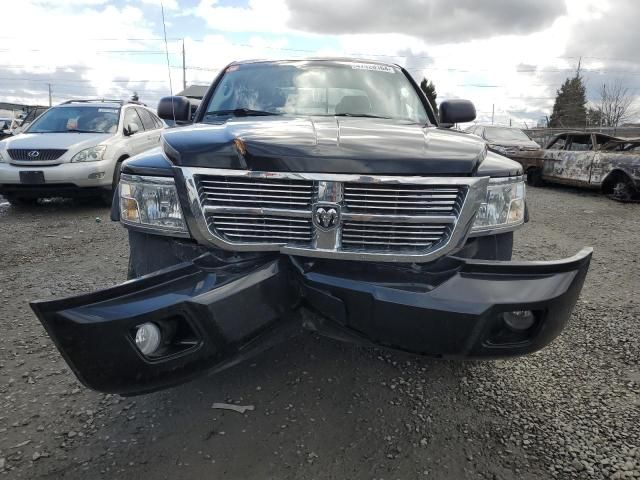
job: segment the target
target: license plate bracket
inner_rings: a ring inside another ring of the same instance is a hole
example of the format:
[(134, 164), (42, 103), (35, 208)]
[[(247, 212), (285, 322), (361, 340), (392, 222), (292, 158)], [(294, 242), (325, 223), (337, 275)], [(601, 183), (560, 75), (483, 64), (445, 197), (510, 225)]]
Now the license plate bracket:
[(44, 171), (20, 171), (19, 174), (20, 182), (23, 184), (45, 184)]

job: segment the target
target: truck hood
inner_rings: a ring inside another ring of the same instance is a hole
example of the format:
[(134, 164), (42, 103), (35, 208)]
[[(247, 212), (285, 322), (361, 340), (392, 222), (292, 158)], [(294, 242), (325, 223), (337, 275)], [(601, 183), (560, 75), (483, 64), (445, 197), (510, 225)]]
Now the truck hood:
[(87, 148), (97, 145), (113, 136), (113, 134), (93, 133), (74, 133), (25, 133), (5, 139), (1, 144), (7, 149), (78, 149)]
[(235, 117), (216, 124), (201, 124), (169, 130), (163, 133), (163, 147), (165, 153), (173, 163), (183, 166), (256, 170), (261, 171), (296, 171), (300, 172), (405, 175), (472, 175), (487, 154), (484, 141), (454, 131), (422, 126), (401, 121), (381, 119), (336, 117), (274, 117)]

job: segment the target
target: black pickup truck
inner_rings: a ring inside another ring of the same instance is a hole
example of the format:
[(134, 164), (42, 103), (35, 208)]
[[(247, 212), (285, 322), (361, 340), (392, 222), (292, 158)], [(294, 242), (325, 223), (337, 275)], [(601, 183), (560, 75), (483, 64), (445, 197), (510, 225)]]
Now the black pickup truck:
[[(489, 150), (482, 140), (438, 125), (473, 121), (476, 109), (466, 100), (442, 101), (439, 120), (411, 76), (397, 65), (347, 59), (315, 60), (237, 62), (226, 67), (213, 82), (192, 120), (192, 106), (186, 97), (166, 97), (159, 104), (158, 115), (186, 125), (164, 131), (160, 147), (126, 161), (111, 216), (128, 228), (130, 248), (129, 281), (118, 286), (73, 298), (32, 302), (32, 307), (80, 380), (95, 390), (131, 395), (168, 387), (206, 372), (219, 371), (299, 333), (304, 328), (343, 340), (442, 358), (497, 358), (529, 353), (544, 347), (559, 334), (567, 322), (581, 290), (592, 254), (588, 248), (563, 261), (511, 262), (513, 232), (528, 220), (522, 166)], [(313, 315), (300, 315), (300, 306), (317, 312)]]

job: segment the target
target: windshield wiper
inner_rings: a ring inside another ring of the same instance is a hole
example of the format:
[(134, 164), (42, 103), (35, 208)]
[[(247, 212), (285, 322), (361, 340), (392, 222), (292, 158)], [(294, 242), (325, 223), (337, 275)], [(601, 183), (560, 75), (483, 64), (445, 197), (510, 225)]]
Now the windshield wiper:
[(69, 132), (76, 133), (105, 133), (103, 132), (95, 131), (91, 130), (73, 129), (69, 129), (67, 130), (59, 133), (65, 133)]
[(281, 115), (278, 113), (272, 112), (259, 110), (255, 110), (246, 108), (235, 108), (237, 109), (220, 110), (209, 112), (207, 112), (205, 116), (222, 116), (226, 115), (243, 116), (264, 116)]
[(337, 113), (333, 116), (341, 117), (339, 116), (350, 117), (355, 117), (374, 118), (387, 119), (391, 119), (391, 117), (384, 116), (372, 114), (362, 113), (353, 113), (345, 112), (343, 113)]

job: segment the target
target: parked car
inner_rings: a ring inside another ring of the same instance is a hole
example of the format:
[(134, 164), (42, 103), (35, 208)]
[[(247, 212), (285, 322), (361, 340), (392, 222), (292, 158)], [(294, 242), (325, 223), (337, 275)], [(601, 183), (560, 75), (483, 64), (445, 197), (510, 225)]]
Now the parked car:
[(49, 109), (46, 107), (35, 107), (30, 110), (23, 118), (16, 118), (11, 126), (11, 134), (16, 135), (25, 131), (28, 126), (36, 119), (41, 115)]
[(555, 136), (544, 150), (530, 154), (511, 157), (520, 162), (527, 174), (528, 181), (531, 185), (540, 186), (545, 182), (563, 184), (598, 189), (618, 201), (632, 201), (640, 199), (640, 139), (620, 138), (600, 133), (566, 132)]
[[(544, 347), (565, 327), (582, 287), (591, 257), (590, 248), (562, 261), (510, 262), (514, 232), (527, 220), (522, 166), (487, 149), (484, 140), (440, 127), (428, 101), (407, 71), (396, 65), (368, 61), (316, 60), (237, 62), (224, 69), (204, 98), (192, 125), (163, 130), (162, 147), (125, 161), (112, 216), (128, 229), (130, 250), (129, 283), (68, 299), (32, 302), (33, 309), (80, 380), (95, 390), (132, 395), (168, 387), (208, 371), (226, 368), (298, 333), (302, 327), (343, 340), (443, 358), (495, 358), (525, 354)], [(184, 122), (191, 121), (191, 103), (186, 97), (167, 97), (158, 104), (159, 117)], [(466, 100), (442, 101), (440, 119), (447, 124), (474, 120), (476, 108)], [(296, 310), (303, 305), (319, 314), (302, 317)]]
[(7, 136), (11, 135), (10, 131), (9, 130), (11, 125), (12, 119), (13, 118), (10, 118), (0, 117), (0, 140), (7, 137)]
[(541, 148), (539, 144), (527, 136), (527, 134), (520, 129), (512, 127), (508, 127), (477, 125), (473, 125), (465, 131), (480, 137), (486, 140), (490, 149), (502, 155), (509, 157), (520, 154), (521, 152), (536, 151)]
[(101, 196), (109, 205), (119, 179), (121, 162), (125, 159), (158, 145), (163, 123), (151, 110), (138, 103), (115, 101), (72, 100), (49, 109), (32, 123), (23, 134), (0, 141), (0, 193), (11, 203), (34, 203), (39, 197), (74, 196)]

